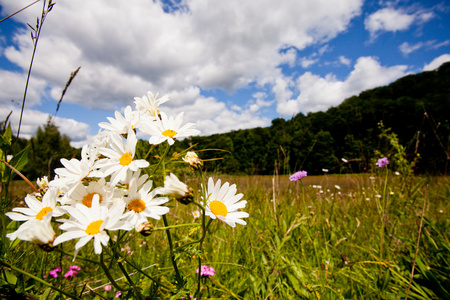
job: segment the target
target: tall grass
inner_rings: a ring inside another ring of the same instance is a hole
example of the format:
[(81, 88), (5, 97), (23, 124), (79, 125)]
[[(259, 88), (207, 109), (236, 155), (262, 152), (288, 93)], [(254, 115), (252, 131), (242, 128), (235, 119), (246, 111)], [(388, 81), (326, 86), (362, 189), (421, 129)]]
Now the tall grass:
[[(175, 252), (180, 271), (188, 284), (195, 281), (198, 255), (202, 255), (203, 264), (215, 267), (216, 275), (204, 279), (204, 294), (207, 298), (244, 299), (392, 299), (405, 298), (408, 291), (408, 299), (449, 299), (450, 266), (449, 219), (450, 181), (445, 177), (410, 177), (407, 182), (400, 176), (389, 174), (386, 195), (390, 204), (384, 215), (380, 209), (385, 177), (375, 175), (308, 176), (303, 179), (303, 190), (299, 182), (290, 182), (287, 176), (269, 176), (227, 177), (222, 179), (237, 184), (239, 192), (243, 192), (248, 202), (247, 210), (250, 214), (247, 226), (239, 226), (234, 229), (219, 222), (212, 223), (210, 230), (215, 233), (203, 245), (203, 253), (198, 253), (194, 247)], [(156, 232), (147, 238), (130, 234), (125, 237), (127, 246), (122, 249), (128, 260), (125, 264), (145, 265), (145, 276), (130, 269), (131, 279), (142, 282), (148, 299), (169, 299), (172, 295), (173, 270), (164, 232)], [(89, 298), (100, 297), (113, 298), (113, 291), (107, 292), (102, 288), (110, 281), (95, 266), (79, 257), (75, 262), (82, 268), (79, 274), (70, 281), (62, 277), (46, 280), (66, 291)], [(25, 243), (19, 242), (14, 261), (40, 278), (57, 266), (67, 270), (72, 258), (58, 252), (46, 253)], [(192, 221), (192, 207), (173, 203), (168, 217), (174, 224)], [(175, 246), (196, 238), (197, 231), (194, 227), (171, 231)], [(46, 290), (45, 286), (28, 278), (25, 286), (37, 296)], [(427, 185), (428, 195), (419, 244), (417, 244), (423, 204)], [(118, 278), (124, 276), (111, 265), (111, 273)], [(384, 222), (382, 249), (380, 232)], [(191, 186), (199, 186), (196, 181), (190, 181)], [(413, 265), (416, 269), (410, 283)], [(72, 250), (71, 244), (63, 246)], [(49, 296), (57, 297), (52, 291)]]

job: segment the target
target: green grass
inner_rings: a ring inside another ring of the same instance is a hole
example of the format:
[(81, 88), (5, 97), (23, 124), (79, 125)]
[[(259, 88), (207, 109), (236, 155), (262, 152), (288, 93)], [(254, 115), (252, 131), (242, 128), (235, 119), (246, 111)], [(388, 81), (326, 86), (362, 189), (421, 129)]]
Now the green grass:
[[(238, 225), (234, 229), (215, 220), (211, 225), (209, 234), (203, 245), (202, 263), (214, 267), (217, 273), (204, 281), (202, 286), (204, 299), (392, 299), (405, 298), (408, 292), (408, 299), (444, 299), (450, 297), (450, 246), (449, 237), (450, 221), (448, 217), (450, 193), (450, 179), (445, 177), (412, 177), (407, 179), (390, 173), (386, 186), (386, 196), (383, 196), (385, 175), (307, 176), (300, 182), (290, 182), (287, 176), (253, 176), (249, 177), (223, 176), (221, 180), (237, 184), (238, 190), (248, 202), (246, 210), (250, 215), (247, 226)], [(20, 242), (9, 259), (9, 263), (40, 277), (58, 265), (66, 272), (69, 265), (78, 264), (83, 270), (71, 281), (61, 277), (46, 280), (68, 292), (79, 295), (92, 289), (104, 297), (112, 299), (115, 291), (105, 292), (102, 286), (109, 282), (96, 265), (79, 259), (83, 256), (98, 260), (89, 244), (73, 264), (70, 257), (57, 252), (46, 253), (28, 243)], [(154, 281), (138, 273), (129, 277), (135, 282), (139, 282), (150, 299), (169, 299), (175, 290), (173, 270), (165, 232), (158, 231), (145, 238), (132, 232), (125, 234), (123, 245), (129, 245), (122, 252), (129, 261), (123, 265), (129, 273), (136, 272), (128, 263), (140, 265)], [(192, 295), (196, 290), (197, 247), (192, 247), (176, 253), (177, 262)], [(170, 225), (191, 222), (195, 207), (171, 202), (172, 207), (167, 217)], [(177, 246), (198, 238), (198, 230), (186, 228), (171, 231)], [(46, 290), (45, 286), (24, 276), (24, 288), (31, 287), (27, 292), (38, 295)], [(415, 255), (424, 199), (427, 200), (417, 257)], [(114, 278), (124, 277), (116, 263), (110, 269)], [(383, 229), (382, 212), (387, 198), (388, 206)], [(73, 243), (63, 243), (64, 251), (73, 252)], [(409, 284), (413, 263), (415, 267), (413, 281)], [(87, 299), (95, 298), (95, 293), (84, 294)], [(162, 221), (154, 221), (155, 227), (163, 227)], [(192, 186), (198, 188), (198, 182), (187, 180)], [(50, 293), (50, 299), (57, 298), (57, 294)]]

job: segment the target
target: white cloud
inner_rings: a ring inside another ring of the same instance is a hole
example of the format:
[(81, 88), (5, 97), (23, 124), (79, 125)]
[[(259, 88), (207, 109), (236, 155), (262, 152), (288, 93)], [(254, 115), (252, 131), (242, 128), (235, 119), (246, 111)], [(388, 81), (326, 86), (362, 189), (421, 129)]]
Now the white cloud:
[(414, 44), (410, 44), (407, 42), (403, 42), (399, 47), (399, 49), (404, 56), (406, 56), (415, 51), (423, 47), (425, 45), (421, 42)]
[[(286, 101), (292, 97), (293, 80), (283, 75), (280, 66), (285, 65), (292, 67), (298, 62), (297, 51), (312, 45), (322, 45), (346, 29), (353, 18), (361, 13), (362, 0), (342, 0), (337, 7), (332, 0), (316, 1), (287, 0), (282, 3), (270, 0), (250, 1), (233, 0), (212, 2), (200, 0), (181, 1), (178, 10), (164, 4), (160, 1), (136, 0), (131, 4), (125, 1), (111, 2), (107, 0), (59, 0), (46, 18), (38, 45), (27, 103), (27, 119), (22, 130), (25, 135), (32, 135), (47, 118), (45, 113), (40, 112), (42, 96), (57, 102), (71, 72), (82, 66), (65, 95), (63, 103), (71, 103), (95, 110), (119, 110), (133, 103), (133, 98), (143, 96), (149, 91), (170, 95), (171, 100), (165, 104), (164, 110), (172, 115), (185, 111), (185, 122), (195, 122), (203, 135), (243, 128), (271, 125), (269, 119), (260, 115), (276, 102), (256, 95), (242, 103), (226, 103), (202, 94), (203, 90), (220, 89), (233, 93), (238, 89), (252, 86), (264, 92), (271, 91), (279, 101)], [(32, 44), (28, 26), (14, 33), (14, 45), (7, 45), (2, 49), (4, 57), (27, 72), (32, 50)], [(24, 81), (23, 75), (0, 70), (0, 103), (7, 103), (12, 99), (21, 99)], [(74, 145), (82, 146), (90, 137), (87, 125), (76, 121), (57, 120), (60, 130), (71, 137)], [(16, 22), (34, 24), (37, 16), (41, 14), (42, 4), (36, 4), (13, 17)], [(0, 0), (3, 15), (11, 13), (30, 3), (26, 0)], [(330, 49), (325, 45), (319, 49), (320, 54)]]
[(423, 71), (429, 71), (434, 70), (438, 68), (444, 63), (450, 61), (450, 54), (444, 54), (436, 58), (431, 62), (430, 63), (425, 65), (423, 69)]
[(290, 116), (301, 111), (304, 112), (314, 112), (327, 109), (332, 106), (337, 106), (344, 100), (350, 96), (359, 94), (361, 91), (385, 85), (401, 77), (406, 75), (407, 66), (400, 65), (389, 67), (383, 67), (374, 57), (360, 57), (356, 62), (353, 70), (344, 81), (338, 80), (335, 75), (329, 74), (323, 77), (307, 72), (297, 78), (297, 88), (300, 94), (296, 99), (284, 100), (279, 102), (277, 106), (277, 111), (284, 116)]
[[(89, 126), (88, 124), (71, 119), (57, 117), (53, 117), (54, 125), (58, 126), (59, 132), (68, 136), (71, 140), (71, 145), (75, 147), (80, 147), (89, 141), (91, 137), (89, 135)], [(39, 127), (43, 128), (49, 119), (50, 115), (41, 111), (30, 109), (24, 109), (20, 131), (20, 137), (28, 139), (36, 135), (37, 129)], [(9, 119), (14, 134), (17, 134), (18, 126), (20, 118), (20, 109), (10, 104), (0, 106), (0, 116), (3, 122), (10, 112), (13, 111)]]
[(350, 66), (351, 62), (352, 61), (344, 56), (339, 56), (339, 61), (342, 65), (343, 64), (347, 66)]
[(399, 49), (402, 53), (404, 56), (408, 56), (411, 53), (423, 48), (428, 49), (426, 50), (432, 49), (434, 50), (448, 45), (450, 44), (450, 40), (446, 40), (438, 43), (436, 40), (432, 40), (424, 42), (419, 42), (415, 44), (410, 44), (407, 42), (402, 43), (399, 47)]
[(397, 9), (393, 7), (387, 7), (379, 10), (370, 15), (366, 18), (364, 22), (366, 30), (369, 31), (372, 38), (376, 37), (380, 32), (386, 31), (395, 32), (400, 31), (404, 31), (410, 28), (414, 23), (419, 24), (425, 23), (435, 17), (434, 13), (429, 11), (419, 10), (415, 12), (409, 12), (407, 8), (407, 10), (400, 8)]
[[(32, 76), (46, 82), (51, 91), (51, 97), (58, 97), (70, 74), (80, 65), (81, 70), (65, 98), (66, 102), (75, 103), (91, 108), (109, 109), (129, 104), (130, 98), (149, 90), (170, 93), (183, 90), (191, 85), (205, 89), (217, 88), (232, 91), (276, 74), (279, 64), (293, 64), (296, 54), (294, 49), (284, 52), (279, 51), (291, 47), (302, 49), (309, 45), (329, 40), (347, 28), (351, 19), (360, 13), (362, 0), (343, 0), (339, 6), (331, 5), (332, 1), (314, 1), (302, 2), (291, 0), (281, 3), (268, 0), (242, 2), (237, 0), (213, 2), (198, 0), (182, 2), (186, 9), (171, 14), (165, 13), (159, 1), (136, 0), (132, 4), (119, 1), (113, 5), (107, 0), (92, 1), (84, 0), (76, 1), (60, 0), (48, 15), (44, 24)], [(26, 70), (32, 46), (28, 30), (15, 32), (16, 45), (5, 48), (5, 57)], [(35, 5), (15, 16), (16, 21), (33, 24), (41, 9), (41, 5)], [(14, 11), (29, 3), (24, 0), (12, 1), (0, 0), (5, 13)]]

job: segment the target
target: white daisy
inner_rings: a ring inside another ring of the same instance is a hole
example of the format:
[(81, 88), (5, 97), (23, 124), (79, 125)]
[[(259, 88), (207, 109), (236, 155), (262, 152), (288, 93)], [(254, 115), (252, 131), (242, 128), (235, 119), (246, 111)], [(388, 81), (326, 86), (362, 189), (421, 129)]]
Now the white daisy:
[(109, 230), (131, 230), (133, 227), (128, 223), (122, 220), (125, 204), (122, 202), (118, 202), (110, 208), (99, 205), (99, 195), (94, 195), (92, 202), (92, 206), (89, 208), (82, 204), (77, 204), (73, 207), (68, 207), (67, 210), (71, 216), (71, 220), (57, 220), (64, 222), (59, 228), (66, 231), (57, 237), (56, 238), (53, 243), (54, 246), (67, 241), (75, 239), (80, 239), (75, 245), (75, 256), (81, 248), (85, 245), (92, 239), (94, 239), (94, 252), (99, 255), (102, 251), (102, 245), (106, 246), (109, 240), (109, 236), (106, 231)]
[(219, 218), (218, 219), (226, 223), (232, 227), (236, 227), (236, 223), (246, 225), (247, 223), (240, 219), (249, 217), (249, 213), (239, 211), (237, 210), (246, 206), (247, 201), (244, 200), (240, 201), (244, 194), (236, 194), (237, 191), (235, 183), (231, 187), (227, 181), (222, 187), (220, 178), (215, 185), (211, 176), (208, 181), (207, 190), (207, 197), (205, 210), (205, 214), (209, 216), (213, 219)]
[(81, 182), (87, 177), (91, 176), (90, 172), (93, 170), (93, 165), (97, 157), (97, 153), (95, 149), (91, 149), (88, 145), (83, 145), (81, 152), (81, 161), (74, 158), (70, 160), (65, 159), (61, 159), (61, 162), (64, 166), (64, 168), (59, 168), (55, 169), (55, 173), (59, 176), (57, 178), (49, 182), (49, 186), (54, 187), (59, 187), (62, 192), (68, 192), (70, 193), (77, 183)]
[(13, 208), (12, 212), (8, 212), (4, 214), (14, 221), (29, 221), (34, 219), (41, 220), (48, 214), (53, 217), (57, 217), (61, 216), (66, 212), (59, 206), (57, 206), (58, 189), (54, 188), (50, 188), (44, 195), (42, 198), (42, 202), (38, 200), (35, 196), (29, 195), (25, 196), (25, 202), (29, 208), (19, 207)]
[(141, 111), (142, 111), (145, 116), (149, 116), (150, 117), (154, 120), (159, 117), (160, 112), (158, 109), (159, 106), (169, 100), (169, 97), (166, 95), (161, 98), (157, 99), (158, 95), (158, 93), (157, 92), (155, 96), (152, 92), (148, 91), (148, 96), (142, 96), (141, 98), (137, 97), (133, 98), (135, 99), (136, 110)]
[(173, 196), (179, 202), (184, 204), (188, 204), (192, 201), (193, 197), (193, 192), (190, 187), (185, 184), (178, 179), (177, 176), (172, 173), (169, 174), (169, 175), (165, 177), (163, 192), (162, 193), (164, 194)]
[(140, 114), (132, 110), (131, 106), (127, 106), (124, 111), (124, 117), (117, 110), (115, 113), (115, 118), (107, 117), (110, 123), (104, 122), (97, 124), (102, 128), (109, 130), (116, 133), (120, 135), (123, 134), (127, 134), (130, 129), (134, 130), (137, 128), (140, 121)]
[(157, 188), (152, 191), (150, 191), (152, 187), (152, 181), (148, 181), (138, 192), (137, 187), (136, 180), (132, 179), (129, 186), (129, 192), (128, 197), (124, 198), (128, 211), (124, 215), (125, 219), (136, 227), (140, 224), (148, 221), (148, 217), (159, 220), (161, 215), (163, 215), (169, 212), (169, 208), (164, 206), (159, 206), (169, 201), (167, 197), (158, 197), (154, 198), (156, 194), (160, 194), (161, 189)]
[(200, 218), (201, 214), (200, 211), (193, 211), (192, 214), (194, 219)]
[(136, 145), (137, 141), (135, 133), (130, 129), (128, 132), (126, 142), (117, 133), (111, 132), (111, 142), (110, 147), (104, 147), (99, 149), (100, 154), (104, 155), (106, 158), (99, 160), (95, 166), (95, 167), (99, 168), (99, 174), (101, 173), (103, 177), (111, 175), (110, 185), (115, 186), (119, 181), (127, 179), (126, 178), (128, 170), (137, 171), (141, 168), (149, 167), (149, 163), (145, 160), (135, 160), (134, 158)]
[(114, 193), (114, 188), (106, 184), (105, 178), (101, 178), (97, 181), (93, 181), (89, 182), (87, 186), (81, 183), (76, 186), (70, 194), (65, 196), (63, 201), (60, 201), (66, 205), (75, 205), (76, 203), (80, 203), (90, 208), (92, 204), (92, 200), (95, 195), (99, 195), (99, 202), (103, 205), (111, 205)]
[(144, 132), (151, 135), (150, 144), (159, 144), (167, 140), (170, 145), (174, 144), (174, 139), (177, 138), (186, 137), (199, 134), (201, 132), (195, 128), (195, 123), (188, 123), (181, 127), (183, 117), (183, 113), (178, 114), (176, 118), (171, 117), (167, 117), (166, 113), (160, 112), (161, 119), (157, 118), (154, 122), (148, 123), (143, 123), (140, 128)]
[(17, 238), (23, 241), (27, 241), (39, 245), (47, 245), (52, 246), (52, 242), (54, 241), (56, 235), (51, 225), (51, 214), (47, 214), (41, 219), (31, 219), (23, 224), (14, 232), (6, 235), (10, 240), (14, 240)]

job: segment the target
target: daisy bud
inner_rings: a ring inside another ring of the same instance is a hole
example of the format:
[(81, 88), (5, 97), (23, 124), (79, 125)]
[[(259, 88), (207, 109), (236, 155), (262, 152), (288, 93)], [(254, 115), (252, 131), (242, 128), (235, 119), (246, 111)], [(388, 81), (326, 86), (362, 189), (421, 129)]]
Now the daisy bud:
[(145, 236), (149, 236), (152, 234), (153, 230), (153, 226), (151, 223), (147, 222), (145, 222), (138, 224), (136, 227), (136, 231), (140, 233), (141, 235)]
[(170, 174), (169, 176), (166, 176), (164, 183), (164, 192), (165, 194), (173, 196), (176, 200), (183, 204), (187, 205), (187, 204), (191, 203), (194, 198), (194, 195), (192, 189), (188, 186), (179, 180), (174, 174)]
[(189, 151), (188, 151), (183, 159), (183, 160), (189, 164), (189, 165), (194, 171), (197, 170), (201, 169), (203, 166), (203, 162), (198, 156), (195, 152)]

